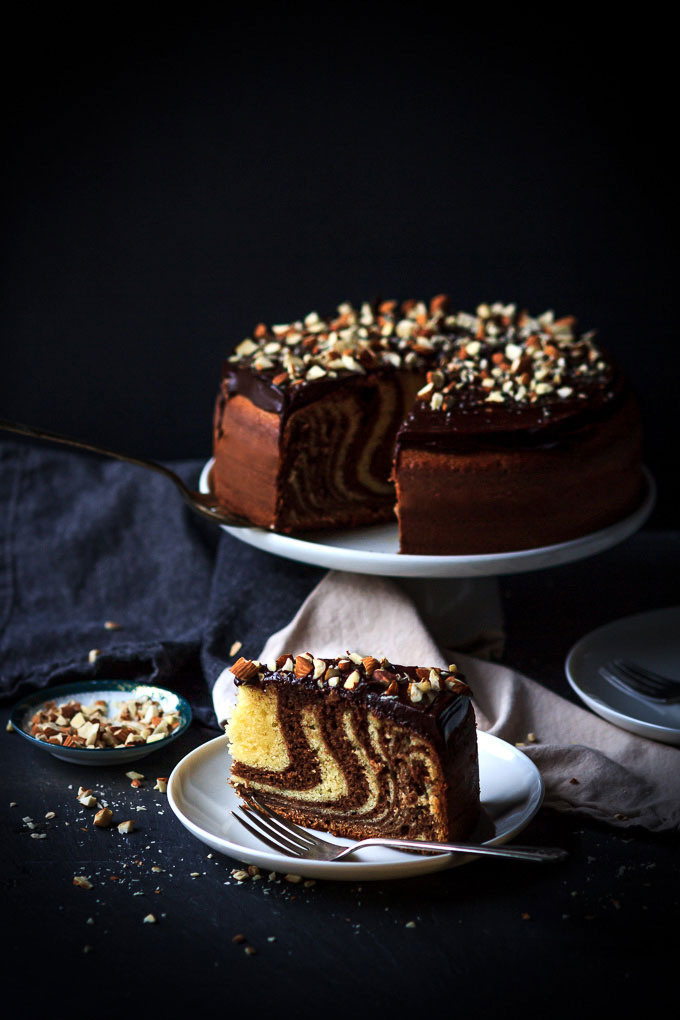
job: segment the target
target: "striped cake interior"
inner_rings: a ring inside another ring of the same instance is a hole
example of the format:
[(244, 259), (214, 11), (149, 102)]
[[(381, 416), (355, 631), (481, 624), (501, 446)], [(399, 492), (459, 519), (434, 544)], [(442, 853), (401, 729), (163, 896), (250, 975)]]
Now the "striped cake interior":
[(323, 699), (296, 691), (292, 697), (289, 688), (273, 684), (266, 687), (240, 687), (237, 704), (228, 729), (233, 761), (231, 782), (244, 801), (253, 796), (301, 824), (337, 831), (351, 824), (356, 834), (446, 839), (443, 823), (447, 811), (440, 800), (443, 783), (440, 761), (427, 740), (415, 734), (413, 730), (349, 702), (336, 704), (330, 712)]
[(323, 526), (330, 521), (340, 525), (345, 517), (347, 523), (393, 518), (394, 488), (390, 478), (396, 433), (400, 423), (412, 402), (420, 378), (404, 375), (369, 384), (359, 380), (351, 387), (341, 388), (326, 400), (312, 402), (292, 414), (286, 422), (282, 438), (279, 483), (280, 498), (277, 507), (279, 527), (293, 529), (312, 525)]

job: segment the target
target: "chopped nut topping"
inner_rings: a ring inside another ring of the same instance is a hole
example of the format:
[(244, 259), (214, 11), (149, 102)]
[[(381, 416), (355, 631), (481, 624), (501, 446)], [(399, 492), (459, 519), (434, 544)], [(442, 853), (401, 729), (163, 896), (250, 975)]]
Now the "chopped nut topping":
[(426, 374), (427, 380), (417, 396), (439, 415), (449, 411), (450, 393), (455, 390), (457, 402), (464, 398), (466, 405), (525, 404), (539, 400), (547, 407), (583, 394), (585, 388), (606, 383), (613, 371), (594, 341), (594, 331), (577, 335), (575, 319), (569, 315), (556, 320), (551, 310), (536, 317), (510, 303), (479, 304), (475, 314), (452, 310), (447, 296), (439, 295), (428, 302), (387, 300), (372, 305), (366, 302), (358, 310), (346, 301), (338, 307), (337, 314), (323, 318), (315, 312), (296, 322), (268, 327), (261, 323), (255, 331), (255, 338), (243, 340), (229, 360), (235, 366), (251, 367), (271, 375), (271, 381), (283, 390), (301, 384), (376, 371), (384, 367), (401, 367)]
[(295, 660), (294, 672), (297, 677), (304, 677), (314, 672), (314, 665), (311, 657), (304, 655), (298, 655)]
[[(284, 655), (267, 664), (266, 670), (261, 671), (258, 663), (257, 679), (269, 681), (277, 679), (277, 674), (292, 672), (298, 680), (314, 683), (316, 687), (322, 688), (326, 684), (331, 688), (341, 688), (349, 693), (363, 686), (369, 686), (374, 692), (386, 697), (395, 697), (413, 704), (423, 703), (424, 708), (442, 692), (449, 691), (457, 695), (470, 696), (470, 691), (454, 663), (446, 669), (435, 667), (412, 667), (394, 666), (385, 659), (351, 653), (336, 659), (323, 659), (314, 657), (310, 652), (293, 655)], [(244, 673), (249, 676), (249, 670), (245, 669)], [(285, 682), (283, 677), (279, 677), (280, 682)]]
[(257, 666), (254, 661), (248, 660), (241, 656), (230, 668), (230, 672), (239, 679), (246, 682), (256, 677), (259, 671)]

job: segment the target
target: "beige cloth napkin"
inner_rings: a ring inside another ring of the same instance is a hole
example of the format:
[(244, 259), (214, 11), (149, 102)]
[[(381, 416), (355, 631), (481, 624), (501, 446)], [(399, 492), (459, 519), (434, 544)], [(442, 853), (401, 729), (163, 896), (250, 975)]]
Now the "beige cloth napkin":
[[(506, 667), (458, 652), (453, 658), (473, 690), (478, 727), (512, 744), (525, 743), (524, 751), (538, 767), (545, 785), (545, 805), (564, 812), (580, 812), (616, 826), (640, 826), (657, 831), (680, 828), (680, 749), (638, 737), (563, 699), (537, 682)], [(318, 656), (331, 657), (350, 651), (386, 657), (396, 663), (446, 666), (451, 660), (442, 655), (405, 590), (390, 579), (330, 571), (316, 587), (287, 626), (271, 635), (258, 657), (266, 663), (285, 651), (293, 653), (309, 651)], [(214, 686), (213, 697), (218, 719), (227, 719), (233, 698), (233, 677), (226, 669)]]

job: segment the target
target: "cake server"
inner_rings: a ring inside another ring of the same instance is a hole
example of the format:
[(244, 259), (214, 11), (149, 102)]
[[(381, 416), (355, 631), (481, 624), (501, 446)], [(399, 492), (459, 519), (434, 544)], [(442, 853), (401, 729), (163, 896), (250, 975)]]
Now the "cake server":
[(564, 860), (568, 853), (561, 848), (516, 846), (495, 846), (483, 844), (432, 842), (421, 840), (373, 837), (348, 844), (332, 843), (277, 815), (259, 801), (256, 805), (242, 805), (240, 810), (232, 810), (231, 814), (252, 834), (276, 851), (298, 859), (310, 859), (328, 861), (337, 861), (348, 857), (363, 847), (380, 846), (403, 850), (430, 851), (440, 853), (452, 852), (505, 857), (528, 861), (553, 862)]
[(244, 518), (232, 513), (222, 506), (212, 494), (204, 494), (189, 488), (179, 476), (164, 465), (154, 461), (114, 451), (91, 443), (52, 432), (39, 428), (0, 418), (0, 429), (41, 440), (53, 442), (109, 457), (160, 473), (175, 484), (187, 504), (203, 517), (220, 524), (236, 527), (252, 527), (252, 523)]

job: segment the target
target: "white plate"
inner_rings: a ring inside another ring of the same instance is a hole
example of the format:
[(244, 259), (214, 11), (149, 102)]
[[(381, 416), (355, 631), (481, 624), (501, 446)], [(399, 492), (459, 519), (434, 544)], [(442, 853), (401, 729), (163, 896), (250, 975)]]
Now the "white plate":
[[(170, 805), (182, 824), (195, 836), (213, 849), (248, 864), (254, 864), (268, 871), (299, 874), (304, 877), (343, 880), (403, 878), (445, 869), (475, 859), (472, 855), (446, 853), (430, 856), (421, 856), (384, 848), (367, 848), (359, 852), (356, 860), (335, 862), (299, 860), (272, 851), (242, 827), (229, 812), (240, 803), (234, 791), (227, 781), (231, 765), (226, 736), (221, 736), (201, 745), (181, 760), (170, 775), (167, 791)], [(481, 798), (483, 807), (494, 828), (493, 837), (483, 841), (491, 845), (505, 843), (525, 827), (539, 809), (543, 796), (543, 781), (534, 764), (518, 749), (487, 733), (478, 730)], [(323, 833), (324, 838), (339, 843), (331, 834)]]
[(680, 704), (664, 705), (643, 701), (615, 688), (599, 675), (598, 668), (612, 658), (627, 658), (661, 674), (680, 677), (680, 605), (622, 618), (596, 629), (577, 642), (568, 654), (565, 665), (567, 678), (572, 688), (592, 710), (613, 724), (641, 736), (665, 743), (680, 745)]
[[(476, 577), (520, 573), (559, 565), (587, 557), (613, 546), (638, 530), (647, 518), (655, 502), (655, 483), (646, 469), (647, 492), (641, 505), (633, 514), (609, 527), (572, 541), (549, 546), (507, 553), (449, 556), (399, 554), (398, 525), (394, 523), (334, 531), (304, 532), (304, 538), (255, 528), (222, 527), (234, 537), (255, 547), (282, 557), (313, 565), (345, 571), (399, 577)], [(211, 458), (202, 469), (199, 486), (201, 492), (210, 493), (209, 475), (213, 462)]]

